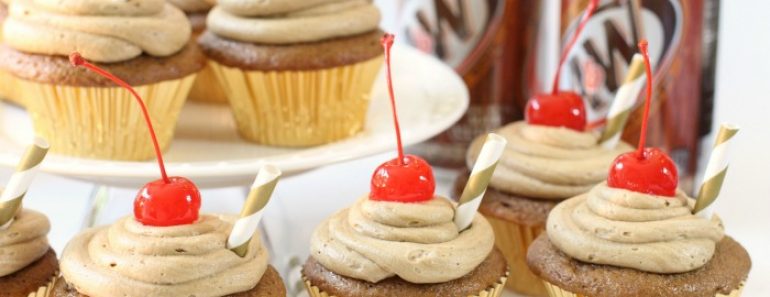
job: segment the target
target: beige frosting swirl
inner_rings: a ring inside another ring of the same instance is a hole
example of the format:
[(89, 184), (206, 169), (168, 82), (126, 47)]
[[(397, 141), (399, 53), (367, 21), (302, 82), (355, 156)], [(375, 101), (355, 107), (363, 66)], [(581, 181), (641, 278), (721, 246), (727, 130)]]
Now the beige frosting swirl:
[(608, 187), (604, 182), (585, 194), (565, 201), (555, 207), (548, 216), (547, 229), (548, 237), (561, 251), (574, 258), (585, 262), (631, 268), (654, 273), (679, 273), (695, 270), (706, 264), (713, 256), (716, 244), (724, 235), (723, 226), (717, 216), (709, 220), (691, 214), (694, 201), (679, 190), (674, 197), (656, 196)]
[(23, 209), (16, 217), (12, 224), (6, 230), (0, 230), (0, 277), (6, 276), (14, 273), (26, 267), (46, 254), (50, 248), (46, 236), (50, 230), (50, 223), (46, 216), (38, 212), (30, 210)]
[(370, 0), (292, 0), (270, 1), (220, 0), (218, 6), (211, 10), (207, 20), (207, 27), (216, 34), (228, 38), (244, 42), (272, 44), (284, 44), (312, 42), (360, 34), (377, 29), (381, 17), (379, 11)]
[[(508, 140), (508, 144), (490, 182), (491, 187), (508, 193), (543, 199), (565, 199), (585, 192), (598, 183), (606, 179), (609, 166), (618, 155), (632, 150), (631, 146), (621, 141), (615, 149), (605, 149), (598, 145), (599, 134), (588, 132), (581, 132), (561, 127), (557, 128), (537, 125), (529, 125), (521, 120), (502, 127), (496, 132)], [(484, 141), (484, 137), (479, 137), (472, 144), (468, 152), (467, 162), (471, 167), (479, 153)]]
[(476, 268), (490, 253), (494, 244), (494, 235), (488, 222), (480, 215), (476, 216), (470, 228), (459, 232), (453, 221), (455, 209), (453, 203), (438, 197), (426, 202), (410, 203), (375, 201), (362, 197), (351, 208), (340, 211), (317, 227), (311, 239), (311, 255), (326, 268), (338, 274), (374, 283), (393, 276), (397, 276), (412, 283), (437, 283), (446, 282), (464, 276)]
[(242, 257), (227, 249), (226, 242), (235, 218), (203, 215), (195, 224), (167, 227), (146, 226), (129, 217), (120, 220), (112, 226), (90, 229), (76, 236), (64, 250), (61, 261), (61, 270), (64, 278), (76, 288), (78, 292), (93, 297), (136, 296), (224, 296), (249, 290), (256, 287), (267, 267), (268, 255), (257, 236), (251, 241), (247, 255)]
[(163, 0), (20, 0), (11, 2), (8, 17), (4, 25), (4, 41), (11, 47), (24, 52), (36, 54), (66, 56), (75, 51), (80, 52), (86, 59), (99, 62), (118, 62), (132, 59), (144, 53), (149, 55), (162, 57), (174, 54), (186, 45), (191, 35), (190, 23), (182, 11)]
[(185, 12), (189, 13), (202, 12), (208, 11), (215, 4), (208, 0), (167, 0), (172, 4)]

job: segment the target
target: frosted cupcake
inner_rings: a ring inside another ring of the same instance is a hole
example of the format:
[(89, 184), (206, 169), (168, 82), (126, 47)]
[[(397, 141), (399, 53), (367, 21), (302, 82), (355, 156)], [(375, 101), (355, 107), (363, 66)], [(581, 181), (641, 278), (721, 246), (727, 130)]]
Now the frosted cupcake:
[[(23, 104), (19, 97), (14, 94), (13, 80), (13, 76), (9, 75), (5, 70), (0, 67), (0, 98), (21, 105)], [(2, 30), (3, 24), (8, 14), (8, 8), (6, 0), (0, 0), (0, 43), (2, 40)]]
[(378, 9), (369, 0), (329, 0), (247, 1), (223, 0), (209, 13), (206, 31), (199, 40), (231, 104), (240, 134), (247, 140), (268, 145), (300, 147), (324, 144), (349, 137), (362, 130), (369, 103), (370, 90), (382, 63), (379, 40), (383, 33), (378, 28), (380, 17)]
[(100, 2), (77, 0), (55, 1), (28, 0), (12, 2), (9, 7), (9, 15), (4, 24), (4, 46), (0, 47), (0, 62), (8, 72), (18, 78), (17, 87), (27, 104), (36, 133), (48, 139), (54, 152), (67, 155), (90, 158), (124, 160), (143, 160), (151, 158), (153, 149), (144, 134), (143, 118), (129, 95), (99, 76), (71, 67), (67, 56), (78, 49), (86, 60), (93, 61), (130, 83), (138, 86), (137, 91), (146, 98), (151, 118), (162, 127), (158, 134), (162, 149), (169, 145), (179, 113), (197, 72), (204, 66), (205, 58), (190, 41), (191, 31), (190, 24), (183, 12), (162, 0), (115, 2), (103, 6)]
[(14, 296), (47, 297), (48, 292), (52, 281), (58, 273), (59, 266), (56, 254), (49, 245), (47, 235), (50, 230), (50, 222), (46, 216), (34, 210), (22, 209), (15, 217), (12, 223), (6, 229), (0, 228), (0, 296)]

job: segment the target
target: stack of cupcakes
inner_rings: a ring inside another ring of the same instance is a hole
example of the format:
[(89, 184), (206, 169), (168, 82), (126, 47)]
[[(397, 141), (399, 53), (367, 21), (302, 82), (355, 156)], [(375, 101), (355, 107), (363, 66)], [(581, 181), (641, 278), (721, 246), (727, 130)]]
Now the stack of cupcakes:
[(221, 0), (209, 13), (206, 31), (199, 40), (199, 44), (207, 55), (232, 108), (240, 133), (246, 140), (269, 145), (300, 147), (323, 144), (349, 137), (362, 130), (370, 98), (370, 91), (382, 63), (378, 40), (383, 33), (378, 29), (380, 18), (379, 10), (369, 0), (256, 1)]
[(136, 90), (146, 98), (151, 118), (163, 128), (158, 134), (162, 149), (169, 145), (179, 113), (197, 73), (205, 64), (205, 58), (191, 40), (190, 22), (182, 11), (162, 0), (115, 2), (105, 5), (98, 1), (55, 1), (29, 0), (10, 3), (8, 16), (4, 24), (4, 44), (0, 49), (0, 62), (7, 71), (18, 79), (16, 87), (26, 102), (36, 132), (50, 141), (54, 152), (81, 157), (122, 160), (146, 160), (153, 156), (152, 148), (145, 137), (142, 115), (130, 96), (101, 77), (69, 66), (67, 55), (76, 50), (132, 84), (140, 86)]

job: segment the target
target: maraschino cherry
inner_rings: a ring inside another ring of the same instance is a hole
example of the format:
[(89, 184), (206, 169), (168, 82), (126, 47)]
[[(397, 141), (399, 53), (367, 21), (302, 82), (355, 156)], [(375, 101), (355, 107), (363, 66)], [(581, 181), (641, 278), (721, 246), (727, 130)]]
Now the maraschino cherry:
[(72, 53), (69, 61), (75, 66), (82, 66), (110, 80), (129, 91), (134, 97), (140, 106), (152, 140), (162, 178), (146, 184), (140, 191), (134, 201), (134, 215), (137, 221), (150, 226), (173, 226), (193, 223), (198, 219), (201, 202), (200, 193), (194, 183), (183, 177), (168, 177), (165, 168), (160, 148), (146, 107), (142, 99), (130, 85), (104, 70), (88, 62), (78, 53)]
[(563, 127), (579, 131), (585, 131), (587, 123), (587, 117), (584, 103), (582, 97), (575, 92), (559, 90), (559, 84), (562, 66), (566, 61), (571, 50), (575, 44), (586, 24), (597, 8), (599, 0), (591, 0), (583, 17), (569, 42), (561, 55), (560, 62), (553, 81), (552, 90), (550, 94), (538, 94), (528, 100), (525, 116), (527, 123), (534, 125), (542, 125), (556, 127)]
[(647, 82), (645, 107), (638, 149), (634, 152), (626, 153), (618, 156), (611, 166), (607, 182), (610, 187), (626, 189), (631, 191), (654, 195), (671, 197), (675, 195), (678, 184), (678, 172), (675, 164), (666, 153), (656, 148), (645, 148), (648, 122), (652, 93), (652, 74), (647, 41), (643, 40), (638, 44), (645, 60)]
[(422, 158), (412, 155), (404, 155), (393, 89), (391, 72), (390, 53), (394, 40), (394, 34), (385, 34), (381, 41), (384, 48), (387, 71), (387, 83), (395, 129), (398, 149), (398, 158), (386, 162), (377, 167), (371, 179), (370, 199), (382, 201), (405, 202), (417, 202), (430, 200), (434, 197), (435, 181), (431, 166)]

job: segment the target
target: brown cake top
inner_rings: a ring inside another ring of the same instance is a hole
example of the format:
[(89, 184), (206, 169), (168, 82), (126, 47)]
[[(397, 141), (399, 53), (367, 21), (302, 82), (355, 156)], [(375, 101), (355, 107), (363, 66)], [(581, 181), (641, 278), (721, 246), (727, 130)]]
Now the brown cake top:
[[(61, 56), (35, 55), (20, 52), (5, 45), (0, 45), (0, 67), (6, 70), (15, 76), (23, 79), (40, 83), (73, 86), (98, 87), (115, 87), (114, 83), (81, 67), (73, 67), (67, 57)], [(96, 64), (132, 85), (138, 86), (156, 83), (162, 81), (179, 79), (197, 72), (205, 66), (205, 57), (197, 46), (191, 43), (178, 53), (170, 57), (160, 58), (144, 55), (124, 62), (101, 64)]]
[(702, 268), (691, 272), (676, 274), (664, 274), (650, 273), (628, 268), (584, 263), (573, 259), (557, 249), (544, 233), (529, 248), (527, 261), (531, 270), (546, 281), (574, 293), (595, 297), (625, 296), (630, 297), (699, 297), (714, 296), (718, 293), (727, 294), (739, 288), (746, 279), (751, 267), (751, 260), (745, 249), (730, 237), (726, 237), (717, 244), (715, 256)]
[(314, 259), (310, 257), (304, 266), (302, 272), (304, 277), (313, 285), (332, 296), (378, 297), (383, 296), (418, 297), (433, 297), (437, 296), (448, 297), (476, 295), (480, 292), (488, 289), (495, 284), (499, 284), (501, 277), (505, 275), (507, 268), (506, 262), (501, 252), (495, 248), (484, 261), (475, 269), (463, 277), (447, 282), (435, 284), (413, 284), (397, 277), (388, 278), (375, 284), (360, 280), (339, 275), (327, 269)]
[(55, 277), (58, 272), (58, 260), (54, 251), (50, 247), (43, 256), (23, 269), (13, 274), (2, 277), (0, 277), (0, 297), (11, 297), (26, 296), (31, 292), (37, 291), (41, 287), (46, 285)]

